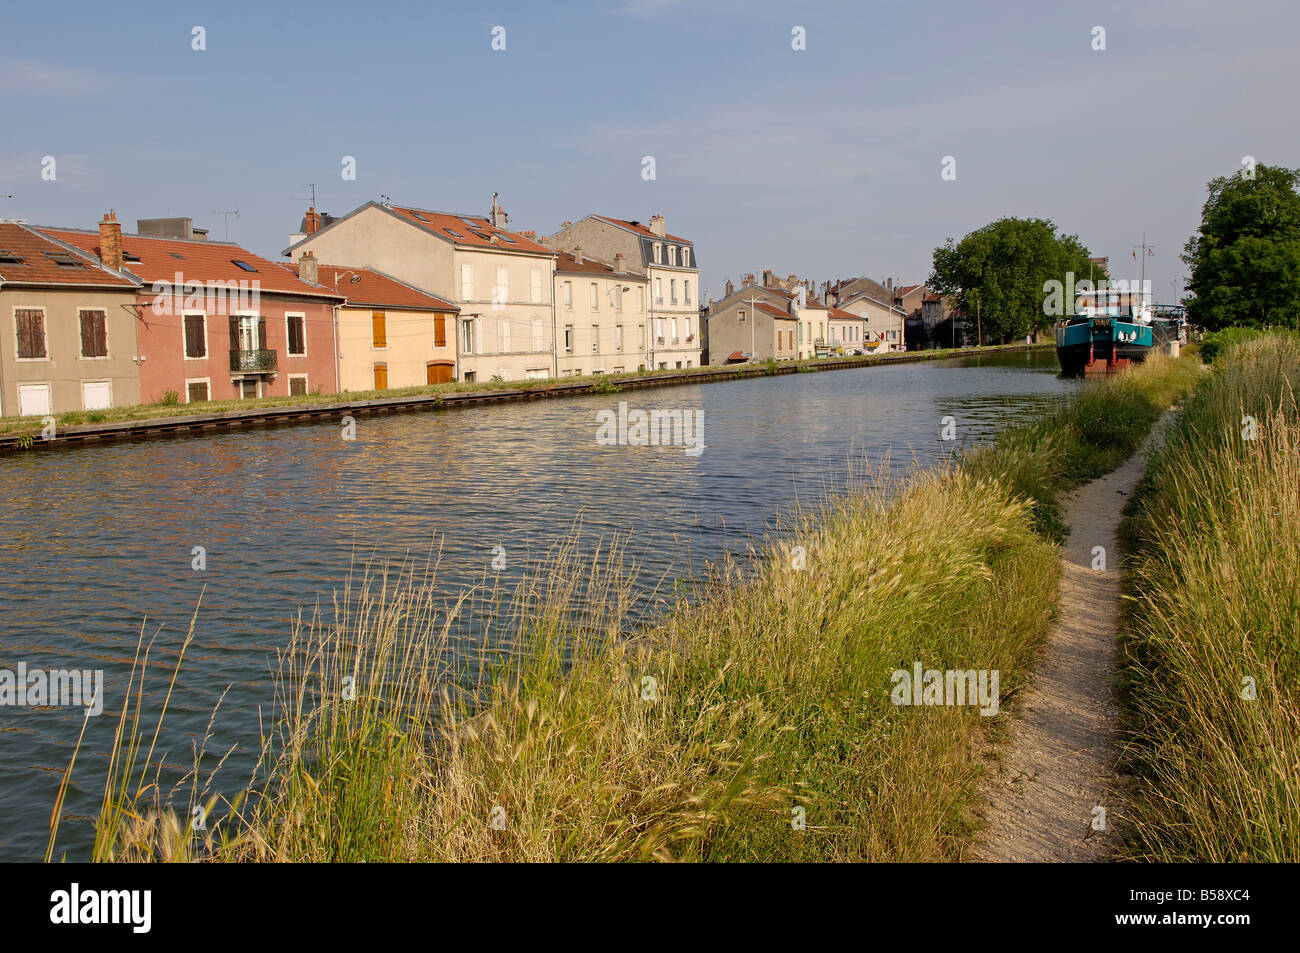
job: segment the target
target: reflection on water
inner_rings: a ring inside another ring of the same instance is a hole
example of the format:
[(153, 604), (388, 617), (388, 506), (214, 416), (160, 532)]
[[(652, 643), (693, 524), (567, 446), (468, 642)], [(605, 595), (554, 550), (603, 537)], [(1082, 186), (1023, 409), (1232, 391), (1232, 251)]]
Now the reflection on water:
[[(585, 537), (626, 536), (647, 587), (686, 573), (691, 557), (714, 559), (763, 532), (780, 513), (842, 485), (851, 460), (899, 468), (932, 462), (953, 450), (938, 438), (943, 416), (956, 418), (959, 443), (971, 444), (1069, 392), (1051, 351), (782, 377), (358, 420), (356, 442), (343, 441), (338, 425), (326, 424), (29, 454), (0, 459), (0, 668), (103, 668), (108, 698), (105, 715), (90, 721), (68, 803), (59, 846), (72, 859), (84, 857), (102, 783), (103, 764), (145, 616), (156, 660), (173, 660), (203, 592), (195, 639), (173, 697), (165, 741), (168, 761), (188, 767), (219, 694), (230, 686), (208, 751), (241, 745), (221, 774), (230, 786), (246, 782), (258, 742), (257, 709), (272, 710), (270, 669), (300, 607), (328, 600), (355, 560), (441, 551), (439, 580), (449, 593), (482, 580), (495, 546), (503, 546), (512, 570), (545, 551), (580, 519)], [(36, 859), (44, 849), (50, 807), (83, 718), (74, 710), (0, 707), (0, 859)], [(705, 452), (693, 457), (678, 447), (600, 447), (595, 442), (597, 410), (615, 408), (621, 399), (632, 408), (703, 410)], [(191, 569), (195, 546), (205, 548), (206, 572)]]

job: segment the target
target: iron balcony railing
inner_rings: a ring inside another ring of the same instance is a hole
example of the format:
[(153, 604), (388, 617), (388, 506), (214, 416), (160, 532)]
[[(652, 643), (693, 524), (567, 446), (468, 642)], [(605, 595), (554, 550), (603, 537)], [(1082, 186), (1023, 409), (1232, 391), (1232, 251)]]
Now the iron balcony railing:
[(276, 350), (258, 349), (251, 350), (239, 349), (233, 349), (230, 353), (231, 358), (230, 367), (231, 371), (248, 373), (273, 372), (277, 370), (277, 354)]

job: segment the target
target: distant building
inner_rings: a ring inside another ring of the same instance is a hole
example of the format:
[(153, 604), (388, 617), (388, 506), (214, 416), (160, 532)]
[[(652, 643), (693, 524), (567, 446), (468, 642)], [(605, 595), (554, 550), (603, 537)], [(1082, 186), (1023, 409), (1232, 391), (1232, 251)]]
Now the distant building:
[(673, 369), (699, 366), (702, 348), (699, 320), (699, 267), (694, 245), (690, 240), (667, 232), (664, 217), (656, 214), (646, 223), (592, 214), (576, 222), (566, 222), (548, 241), (549, 246), (559, 251), (572, 252), (579, 247), (585, 255), (611, 265), (616, 254), (622, 254), (629, 267), (646, 274), (649, 287), (647, 364), (653, 369)]
[(760, 293), (764, 290), (750, 285), (711, 306), (708, 318), (711, 363), (720, 365), (771, 360), (793, 360), (799, 356), (799, 318), (796, 313), (797, 299), (793, 296), (786, 298)]
[(881, 351), (896, 351), (905, 349), (905, 315), (901, 308), (895, 306), (892, 278), (883, 284), (868, 278), (861, 277), (834, 282), (827, 289), (826, 298), (827, 304), (857, 315), (865, 321), (864, 342), (867, 347)]

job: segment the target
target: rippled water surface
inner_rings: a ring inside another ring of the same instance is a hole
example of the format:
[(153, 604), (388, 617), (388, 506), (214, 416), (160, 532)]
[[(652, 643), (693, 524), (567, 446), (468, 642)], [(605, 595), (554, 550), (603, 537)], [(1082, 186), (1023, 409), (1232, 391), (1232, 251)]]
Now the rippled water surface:
[[(258, 743), (257, 710), (272, 708), (270, 669), (298, 608), (329, 597), (355, 563), (373, 555), (427, 554), (436, 540), (442, 551), (439, 581), (450, 592), (481, 579), (495, 545), (511, 554), (542, 553), (581, 519), (585, 536), (626, 534), (647, 585), (685, 573), (690, 559), (714, 558), (761, 532), (798, 499), (812, 499), (842, 484), (849, 461), (931, 464), (954, 447), (938, 439), (941, 417), (954, 416), (962, 444), (975, 442), (1069, 392), (1075, 383), (1058, 378), (1054, 354), (1044, 352), (799, 375), (359, 420), (355, 442), (342, 441), (338, 425), (322, 424), (0, 457), (0, 667), (103, 669), (108, 713), (90, 720), (56, 853), (78, 860), (86, 855), (108, 747), (143, 622), (151, 635), (161, 625), (155, 654), (165, 660), (182, 642), (201, 590), (204, 600), (162, 745), (173, 763), (189, 764), (191, 742), (202, 739), (216, 698), (228, 687), (210, 750), (241, 746), (220, 775), (233, 786), (246, 781)], [(0, 860), (35, 859), (44, 851), (51, 805), (83, 719), (74, 709), (0, 707)], [(705, 452), (694, 457), (677, 448), (599, 447), (595, 441), (597, 410), (615, 408), (622, 399), (632, 408), (703, 410)], [(206, 572), (190, 568), (195, 545), (206, 550)]]

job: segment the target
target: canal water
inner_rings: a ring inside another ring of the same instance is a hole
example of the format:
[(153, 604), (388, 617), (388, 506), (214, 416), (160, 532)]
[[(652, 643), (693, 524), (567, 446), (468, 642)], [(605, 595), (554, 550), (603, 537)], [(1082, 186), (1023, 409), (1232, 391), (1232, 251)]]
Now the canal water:
[[(357, 420), (356, 440), (344, 440), (338, 424), (319, 424), (0, 457), (0, 670), (103, 669), (106, 714), (87, 720), (74, 708), (0, 706), (0, 861), (39, 859), (45, 849), (51, 805), (84, 720), (86, 728), (55, 856), (85, 859), (113, 732), (141, 629), (156, 637), (155, 658), (171, 662), (204, 590), (194, 641), (180, 675), (160, 747), (170, 764), (189, 765), (219, 696), (227, 690), (208, 750), (240, 746), (217, 777), (233, 790), (247, 782), (259, 745), (257, 713), (274, 711), (270, 673), (299, 608), (327, 602), (354, 566), (372, 557), (423, 556), (441, 549), (439, 584), (449, 591), (481, 581), (498, 546), (511, 566), (544, 552), (581, 520), (584, 539), (624, 535), (646, 586), (659, 586), (760, 537), (783, 512), (843, 486), (850, 464), (927, 465), (951, 453), (955, 444), (939, 440), (943, 417), (953, 416), (959, 444), (973, 444), (1068, 394), (1076, 384), (1059, 378), (1051, 349), (1015, 354), (787, 376)], [(598, 446), (597, 412), (616, 409), (621, 400), (632, 410), (702, 410), (704, 452), (688, 455), (681, 447)], [(156, 700), (166, 689), (166, 677), (157, 674), (145, 690)], [(194, 570), (194, 547), (203, 547), (206, 570)]]

